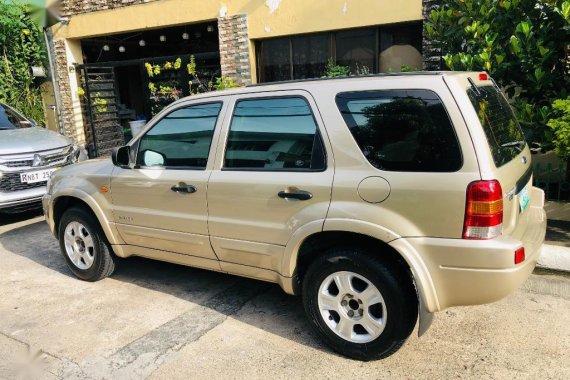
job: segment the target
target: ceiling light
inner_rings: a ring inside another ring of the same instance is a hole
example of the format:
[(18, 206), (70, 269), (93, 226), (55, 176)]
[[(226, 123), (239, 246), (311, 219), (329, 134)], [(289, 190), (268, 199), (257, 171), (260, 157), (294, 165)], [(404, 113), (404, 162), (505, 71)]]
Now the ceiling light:
[(142, 39), (139, 41), (139, 46), (143, 47), (146, 46), (146, 41)]
[(124, 46), (120, 46), (119, 48), (119, 52), (124, 53), (126, 50)]
[(103, 49), (104, 51), (108, 51), (110, 50), (110, 46), (106, 44), (107, 45), (103, 45)]
[(213, 32), (214, 30), (214, 26), (212, 25), (208, 25), (207, 27), (207, 31), (209, 32)]
[(185, 31), (182, 35), (182, 38), (185, 40), (189, 40), (190, 37), (188, 33), (186, 32)]
[(159, 39), (160, 39), (161, 42), (165, 42), (166, 40), (166, 36), (164, 35), (160, 35)]

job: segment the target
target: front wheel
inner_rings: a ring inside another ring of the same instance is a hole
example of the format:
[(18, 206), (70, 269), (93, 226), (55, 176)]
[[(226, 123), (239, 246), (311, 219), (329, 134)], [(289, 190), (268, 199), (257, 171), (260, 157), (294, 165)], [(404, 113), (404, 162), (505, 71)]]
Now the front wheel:
[(97, 281), (106, 277), (112, 274), (115, 268), (115, 257), (110, 250), (110, 246), (97, 220), (92, 214), (81, 208), (72, 208), (64, 213), (61, 219), (58, 232), (60, 248), (68, 266), (75, 276), (86, 281)]
[(411, 334), (417, 320), (418, 306), (417, 296), (410, 276), (401, 268), (359, 248), (334, 248), (318, 258), (309, 268), (303, 280), (303, 299), (305, 310), (317, 332), (324, 341), (336, 351), (348, 357), (360, 360), (372, 360), (386, 357), (397, 351)]

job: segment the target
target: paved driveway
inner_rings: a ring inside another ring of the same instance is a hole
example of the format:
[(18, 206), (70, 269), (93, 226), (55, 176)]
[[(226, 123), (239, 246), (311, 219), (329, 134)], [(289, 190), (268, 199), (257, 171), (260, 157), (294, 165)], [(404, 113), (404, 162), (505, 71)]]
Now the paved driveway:
[(58, 247), (41, 216), (28, 214), (19, 218), (0, 216), (0, 379), (16, 377), (112, 379), (312, 378), (350, 379), (355, 378), (497, 378), (550, 378), (555, 379), (570, 378), (570, 278), (544, 274), (534, 275), (513, 295), (496, 304), (473, 307), (454, 308), (438, 314), (430, 331), (420, 339), (413, 335), (399, 352), (386, 360), (365, 363), (349, 360), (337, 355), (321, 344), (310, 330), (299, 298), (285, 295), (277, 286), (227, 275), (137, 258), (126, 260), (114, 276), (97, 283), (88, 283), (77, 280), (68, 271)]

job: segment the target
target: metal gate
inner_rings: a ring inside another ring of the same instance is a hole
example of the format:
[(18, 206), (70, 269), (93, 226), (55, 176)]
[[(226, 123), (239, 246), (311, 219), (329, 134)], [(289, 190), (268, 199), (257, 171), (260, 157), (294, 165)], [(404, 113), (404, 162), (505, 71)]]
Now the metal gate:
[(114, 71), (113, 67), (91, 67), (82, 65), (78, 67), (81, 85), (80, 96), (81, 100), (85, 126), (85, 134), (90, 158), (105, 156), (109, 156), (114, 148), (120, 146), (124, 145), (124, 139), (123, 130), (119, 118), (119, 104)]

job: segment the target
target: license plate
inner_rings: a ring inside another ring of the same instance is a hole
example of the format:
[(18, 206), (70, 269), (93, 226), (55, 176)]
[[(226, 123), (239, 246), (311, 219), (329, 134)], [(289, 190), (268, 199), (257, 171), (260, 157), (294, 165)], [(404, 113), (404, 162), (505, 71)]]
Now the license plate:
[(523, 212), (527, 207), (530, 201), (530, 198), (528, 193), (528, 189), (525, 187), (519, 192), (518, 197), (519, 203), (521, 208), (521, 212)]
[(51, 169), (49, 169), (32, 172), (22, 173), (20, 175), (20, 179), (22, 183), (32, 184), (33, 183), (44, 182), (48, 180), (53, 172), (57, 169), (55, 168)]

